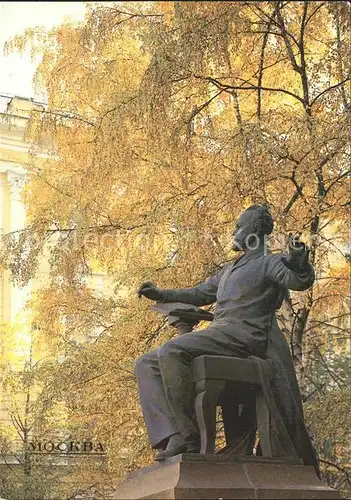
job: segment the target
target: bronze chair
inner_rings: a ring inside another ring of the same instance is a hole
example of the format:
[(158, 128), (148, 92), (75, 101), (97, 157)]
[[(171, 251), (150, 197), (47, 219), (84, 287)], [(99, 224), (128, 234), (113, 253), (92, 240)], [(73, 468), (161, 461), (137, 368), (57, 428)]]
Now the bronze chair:
[[(258, 365), (254, 360), (227, 356), (204, 355), (194, 359), (192, 369), (196, 392), (195, 407), (195, 413), (200, 433), (201, 443), (200, 454), (213, 454), (215, 449), (216, 429), (216, 407), (221, 405), (228, 455), (231, 449), (230, 444), (235, 441), (235, 426), (239, 419), (239, 408), (255, 405), (256, 409), (256, 418), (261, 454), (265, 457), (272, 457), (270, 412), (261, 387)], [(212, 321), (214, 315), (195, 306), (177, 302), (179, 303), (159, 303), (151, 308), (168, 317), (168, 323), (177, 328), (180, 334), (189, 333), (200, 320)], [(273, 378), (273, 369), (269, 377)], [(232, 452), (238, 454), (238, 448)], [(245, 442), (243, 450), (247, 449)]]

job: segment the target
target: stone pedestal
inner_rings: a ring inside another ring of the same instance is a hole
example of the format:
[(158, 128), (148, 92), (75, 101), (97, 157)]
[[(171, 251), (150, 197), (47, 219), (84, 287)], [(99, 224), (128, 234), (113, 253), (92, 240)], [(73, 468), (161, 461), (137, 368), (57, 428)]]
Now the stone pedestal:
[(118, 486), (112, 499), (158, 499), (162, 500), (189, 499), (215, 499), (219, 500), (223, 499), (336, 499), (340, 498), (336, 491), (324, 485), (317, 477), (313, 467), (304, 466), (295, 461), (286, 461), (256, 457), (243, 458), (235, 460), (213, 455), (182, 454), (144, 468), (128, 475), (125, 481)]

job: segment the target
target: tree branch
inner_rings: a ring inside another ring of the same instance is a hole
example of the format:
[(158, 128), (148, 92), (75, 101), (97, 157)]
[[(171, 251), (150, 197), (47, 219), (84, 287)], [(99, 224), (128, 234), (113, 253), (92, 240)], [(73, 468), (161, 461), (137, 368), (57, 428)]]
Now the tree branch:
[[(266, 13), (265, 13), (263, 9), (261, 8), (256, 4), (255, 7), (266, 19), (271, 20), (273, 24), (281, 30), (282, 28), (281, 24), (279, 24), (276, 20)], [(245, 5), (253, 12), (263, 21), (265, 21), (266, 20), (261, 17), (260, 17), (250, 4), (250, 2), (245, 2)], [(294, 36), (285, 29), (285, 31), (286, 35), (290, 37), (295, 44), (298, 45), (298, 42)], [(276, 8), (276, 11), (278, 7), (280, 2), (278, 0)]]
[(333, 186), (337, 183), (343, 178), (351, 174), (351, 169), (350, 169), (341, 174), (329, 184), (329, 185), (325, 190), (325, 194), (327, 194)]
[[(258, 90), (258, 85), (251, 84), (248, 86), (239, 85), (239, 86), (224, 84), (212, 77), (206, 77), (198, 75), (195, 75), (195, 78), (205, 80), (211, 83), (217, 87), (225, 91), (228, 91), (228, 89), (243, 90)], [(280, 92), (291, 96), (303, 104), (304, 104), (304, 99), (299, 96), (285, 89), (270, 87), (264, 87), (260, 86), (261, 90), (265, 91)]]
[(349, 81), (351, 81), (351, 77), (349, 75), (348, 77), (343, 80), (344, 81), (339, 82), (336, 84), (331, 86), (324, 90), (314, 98), (311, 102), (310, 106), (312, 107), (315, 102), (323, 95), (328, 92), (339, 87)]
[[(336, 16), (335, 14), (336, 22), (336, 31), (337, 51), (338, 67), (339, 79), (342, 80), (344, 79), (343, 63), (342, 50), (341, 31), (339, 6), (337, 3), (336, 8)], [(348, 105), (346, 93), (344, 85), (342, 85), (340, 89), (345, 109), (347, 109)]]
[(72, 120), (76, 120), (87, 124), (91, 126), (95, 127), (95, 123), (92, 122), (86, 119), (76, 115), (70, 112), (63, 112), (51, 110), (42, 110), (34, 109), (31, 111), (38, 113), (44, 114), (53, 115), (63, 118)]
[[(264, 35), (262, 44), (259, 64), (258, 77), (258, 82), (257, 87), (258, 85), (257, 94), (258, 99), (257, 106), (257, 116), (259, 120), (261, 117), (261, 97), (262, 89), (261, 89), (263, 77), (263, 71), (264, 59), (265, 51), (268, 39), (270, 28), (274, 18), (270, 18), (268, 22), (267, 29), (267, 30)], [(275, 15), (275, 11), (273, 15), (274, 17)]]
[(289, 201), (286, 206), (283, 210), (284, 215), (288, 214), (288, 213), (294, 204), (303, 194), (303, 184), (298, 185), (295, 180), (295, 182), (296, 190)]
[(278, 0), (276, 10), (276, 15), (279, 23), (277, 23), (283, 37), (289, 57), (293, 68), (296, 72), (301, 73), (301, 67), (297, 63), (290, 41), (288, 37), (289, 35), (293, 39), (297, 46), (300, 48), (299, 42), (287, 31), (285, 25), (284, 20), (282, 16), (280, 7), (280, 3)]
[(326, 4), (326, 2), (323, 2), (319, 4), (315, 9), (307, 18), (305, 21), (305, 27), (307, 26), (309, 22), (312, 18), (317, 12), (318, 10)]
[(308, 8), (308, 1), (304, 0), (303, 16), (301, 21), (299, 42), (298, 44), (300, 52), (300, 72), (302, 85), (303, 89), (304, 99), (304, 104), (306, 112), (309, 116), (311, 113), (311, 109), (309, 101), (309, 90), (308, 79), (306, 69), (305, 53), (304, 42), (305, 24)]
[(345, 469), (341, 467), (335, 463), (332, 462), (324, 459), (318, 459), (318, 461), (327, 465), (333, 466), (334, 467), (341, 472), (342, 472), (347, 476), (347, 480), (350, 482), (349, 472)]
[(196, 106), (191, 115), (189, 119), (186, 123), (189, 125), (194, 118), (206, 107), (215, 99), (221, 94), (225, 91), (224, 90), (220, 90), (218, 93), (213, 96), (208, 100), (204, 103), (198, 107)]

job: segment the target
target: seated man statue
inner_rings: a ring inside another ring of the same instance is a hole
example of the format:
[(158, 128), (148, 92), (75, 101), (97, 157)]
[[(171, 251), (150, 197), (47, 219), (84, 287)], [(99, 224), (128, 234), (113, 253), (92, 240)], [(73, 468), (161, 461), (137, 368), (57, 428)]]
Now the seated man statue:
[(156, 460), (162, 460), (180, 453), (199, 452), (199, 433), (194, 414), (194, 388), (191, 369), (193, 358), (204, 355), (219, 355), (245, 358), (249, 356), (265, 358), (268, 350), (272, 352), (279, 372), (277, 378), (278, 405), (281, 410), (289, 436), (304, 464), (315, 464), (315, 456), (303, 422), (301, 399), (298, 389), (289, 348), (277, 325), (275, 312), (280, 306), (287, 290), (306, 290), (314, 283), (314, 272), (308, 261), (308, 251), (305, 245), (298, 241), (296, 246), (290, 245), (288, 254), (271, 254), (266, 247), (266, 238), (273, 230), (273, 220), (266, 206), (254, 205), (247, 209), (239, 218), (233, 233), (235, 251), (243, 250), (243, 255), (223, 267), (217, 274), (195, 287), (175, 290), (160, 289), (150, 281), (141, 285), (138, 294), (159, 302), (180, 302), (201, 306), (217, 302), (213, 321), (208, 328), (175, 337), (157, 349), (141, 356), (136, 363), (135, 371), (138, 382), (141, 405), (149, 437), (153, 448), (158, 449)]

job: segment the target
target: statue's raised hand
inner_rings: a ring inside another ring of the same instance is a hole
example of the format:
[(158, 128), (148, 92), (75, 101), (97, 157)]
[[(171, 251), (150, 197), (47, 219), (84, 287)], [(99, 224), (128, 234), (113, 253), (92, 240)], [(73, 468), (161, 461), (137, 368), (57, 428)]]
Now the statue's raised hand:
[(143, 294), (146, 297), (151, 300), (158, 301), (162, 301), (164, 298), (164, 294), (162, 290), (157, 287), (154, 283), (150, 282), (144, 282), (146, 283), (142, 283), (138, 291), (138, 297), (141, 298)]
[(285, 266), (294, 271), (299, 272), (303, 272), (307, 271), (308, 267), (309, 248), (300, 239), (300, 233), (295, 234), (289, 233), (288, 248), (288, 254), (287, 259), (285, 258), (282, 259)]

